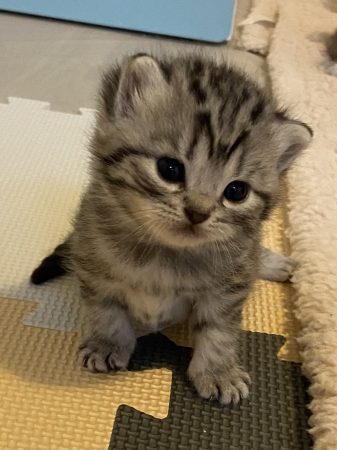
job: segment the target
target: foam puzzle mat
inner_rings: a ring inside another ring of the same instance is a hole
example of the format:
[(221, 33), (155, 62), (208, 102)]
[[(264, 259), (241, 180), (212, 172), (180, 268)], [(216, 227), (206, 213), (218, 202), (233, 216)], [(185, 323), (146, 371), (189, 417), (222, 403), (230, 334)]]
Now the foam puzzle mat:
[(80, 110), (78, 115), (50, 111), (48, 103), (11, 98), (8, 104), (0, 104), (1, 140), (0, 153), (2, 174), (0, 180), (0, 209), (1, 213), (0, 232), (3, 243), (0, 255), (0, 297), (39, 301), (40, 307), (30, 316), (25, 319), (26, 324), (62, 330), (71, 330), (76, 327), (75, 320), (78, 310), (78, 297), (73, 280), (65, 278), (43, 290), (29, 284), (29, 274), (42, 258), (62, 240), (69, 230), (71, 218), (76, 210), (80, 196), (87, 179), (87, 156), (86, 147), (94, 119), (93, 111), (84, 109)]
[[(10, 99), (8, 104), (0, 104), (1, 140), (0, 155), (4, 168), (0, 183), (0, 209), (1, 213), (0, 232), (2, 237), (0, 266), (0, 449), (164, 449), (275, 450), (310, 449), (310, 440), (306, 430), (307, 412), (306, 385), (300, 373), (299, 357), (296, 344), (297, 324), (292, 311), (292, 290), (289, 284), (258, 282), (246, 305), (242, 325), (242, 358), (253, 379), (251, 396), (237, 408), (220, 408), (217, 404), (199, 399), (184, 376), (191, 352), (191, 337), (186, 325), (175, 326), (158, 335), (141, 338), (128, 372), (111, 375), (94, 375), (81, 370), (77, 362), (76, 350), (78, 345), (77, 324), (79, 301), (76, 285), (70, 276), (41, 287), (31, 286), (28, 281), (31, 270), (68, 231), (70, 220), (86, 182), (87, 155), (86, 147), (94, 121), (94, 111), (82, 110), (76, 115), (50, 111), (49, 104), (21, 99)], [(264, 238), (266, 246), (279, 251), (287, 252), (284, 235), (285, 209), (282, 203), (266, 226)]]
[(197, 396), (187, 381), (185, 374), (191, 355), (191, 349), (177, 346), (167, 339), (159, 335), (139, 339), (138, 347), (129, 370), (143, 370), (149, 367), (170, 367), (173, 375), (169, 413), (165, 420), (156, 419), (129, 406), (121, 406), (118, 410), (109, 448), (111, 450), (146, 450), (172, 450), (177, 449), (186, 450), (219, 449), (262, 450), (290, 450), (309, 449), (311, 442), (305, 430), (307, 420), (305, 383), (300, 374), (300, 367), (296, 364), (277, 361), (276, 354), (283, 339), (279, 336), (258, 333), (244, 332), (241, 341), (241, 356), (244, 365), (252, 376), (252, 386), (249, 400), (245, 400), (237, 407), (221, 407), (217, 403), (203, 400)]

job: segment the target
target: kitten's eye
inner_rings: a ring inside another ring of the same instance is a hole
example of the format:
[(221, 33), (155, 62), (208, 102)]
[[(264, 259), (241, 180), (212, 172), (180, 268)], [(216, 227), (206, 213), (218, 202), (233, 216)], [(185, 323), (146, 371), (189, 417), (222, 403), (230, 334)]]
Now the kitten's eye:
[(228, 200), (232, 202), (241, 202), (246, 199), (247, 196), (249, 191), (249, 185), (242, 181), (236, 180), (228, 184), (224, 192), (224, 197)]
[(179, 161), (175, 159), (166, 157), (160, 158), (157, 162), (157, 168), (160, 175), (164, 180), (174, 183), (184, 182), (185, 178), (185, 172), (184, 165)]

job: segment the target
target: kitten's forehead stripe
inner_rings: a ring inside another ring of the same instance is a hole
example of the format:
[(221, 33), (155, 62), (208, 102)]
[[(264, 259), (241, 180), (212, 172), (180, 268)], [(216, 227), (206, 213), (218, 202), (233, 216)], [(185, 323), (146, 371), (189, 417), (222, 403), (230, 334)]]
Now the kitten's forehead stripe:
[(249, 88), (244, 87), (242, 91), (241, 100), (242, 104), (249, 101), (250, 100), (252, 95), (248, 89)]
[(226, 102), (223, 102), (219, 109), (218, 116), (218, 127), (221, 128), (224, 124), (224, 114), (226, 106)]
[(243, 91), (235, 93), (234, 91), (231, 95), (233, 104), (235, 105), (231, 105), (230, 118), (230, 126), (234, 126), (240, 112), (244, 106), (247, 101), (248, 101), (250, 97), (249, 93), (247, 96), (247, 91), (243, 89), (241, 90)]
[(204, 74), (205, 70), (205, 65), (203, 61), (199, 58), (197, 58), (193, 61), (192, 65), (192, 69), (191, 71), (193, 76), (201, 76)]
[(221, 161), (226, 160), (226, 162), (229, 158), (227, 155), (228, 150), (229, 148), (229, 144), (224, 142), (219, 141), (216, 146), (215, 152), (216, 150), (216, 155), (217, 161)]
[(204, 111), (197, 114), (196, 120), (199, 126), (200, 132), (201, 133), (203, 132), (208, 137), (209, 143), (208, 153), (208, 157), (211, 158), (214, 152), (214, 132), (212, 126), (211, 119), (211, 115), (210, 111)]
[[(222, 88), (224, 83), (224, 73), (221, 69), (217, 67), (213, 67), (209, 74), (209, 84), (212, 89), (216, 92), (221, 95)], [(230, 72), (226, 73), (227, 79), (229, 81), (230, 76)]]
[(201, 85), (201, 83), (199, 79), (198, 78), (194, 78), (190, 83), (190, 90), (195, 99), (199, 105), (203, 104), (206, 100), (207, 98), (207, 94), (205, 90)]
[(247, 102), (248, 103), (252, 96), (246, 87), (244, 87), (240, 90), (239, 91), (236, 87), (236, 93), (234, 88), (233, 92), (229, 92), (229, 94), (231, 98), (232, 103), (230, 106), (230, 126), (234, 126), (239, 114), (245, 106)]
[(208, 156), (210, 159), (214, 152), (214, 133), (211, 122), (211, 115), (209, 110), (205, 110), (203, 111), (199, 111), (196, 115), (194, 121), (194, 126), (193, 137), (189, 148), (186, 154), (187, 159), (191, 160), (193, 158), (195, 149), (198, 143), (201, 136), (204, 135), (208, 140)]
[(250, 130), (243, 130), (228, 150), (225, 156), (226, 156), (226, 160), (228, 161), (233, 152), (240, 146), (249, 135), (250, 134)]

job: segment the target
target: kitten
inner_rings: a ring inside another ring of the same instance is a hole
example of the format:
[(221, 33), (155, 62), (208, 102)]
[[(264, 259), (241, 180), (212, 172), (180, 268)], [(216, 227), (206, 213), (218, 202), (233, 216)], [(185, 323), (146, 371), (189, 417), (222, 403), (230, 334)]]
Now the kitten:
[(32, 281), (38, 284), (71, 270), (79, 279), (85, 311), (84, 322), (85, 336), (79, 350), (82, 365), (95, 373), (126, 369), (138, 336), (152, 332), (189, 318), (195, 341), (193, 356), (187, 374), (200, 395), (205, 398), (217, 398), (222, 404), (235, 403), (248, 395), (249, 376), (240, 366), (237, 345), (242, 307), (257, 276), (277, 280), (287, 280), (292, 266), (288, 259), (260, 247), (261, 225), (277, 201), (280, 176), (311, 140), (311, 129), (300, 122), (287, 119), (284, 114), (275, 112), (274, 104), (246, 75), (226, 64), (217, 64), (210, 59), (194, 55), (173, 57), (161, 60), (142, 54), (127, 59), (104, 76), (95, 134), (91, 143), (91, 180), (75, 220), (73, 233), (33, 272)]

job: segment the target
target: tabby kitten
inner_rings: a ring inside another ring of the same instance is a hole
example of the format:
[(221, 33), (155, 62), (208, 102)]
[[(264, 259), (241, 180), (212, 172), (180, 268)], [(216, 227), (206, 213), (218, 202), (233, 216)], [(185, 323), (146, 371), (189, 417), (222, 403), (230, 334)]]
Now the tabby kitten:
[(162, 60), (141, 54), (127, 59), (107, 73), (104, 77), (95, 133), (91, 143), (91, 180), (75, 220), (73, 233), (33, 272), (32, 281), (38, 284), (71, 270), (79, 278), (84, 308), (84, 339), (78, 350), (82, 365), (95, 373), (126, 369), (138, 336), (159, 330), (189, 317), (195, 340), (193, 356), (187, 374), (200, 395), (205, 398), (217, 398), (222, 404), (235, 403), (248, 395), (249, 376), (240, 366), (237, 345), (242, 307), (254, 281), (258, 276), (275, 280), (287, 280), (291, 267), (289, 260), (260, 247), (261, 222), (267, 218), (277, 199), (280, 176), (311, 139), (311, 129), (276, 112), (271, 101), (245, 74), (229, 66), (195, 55), (173, 57)]

